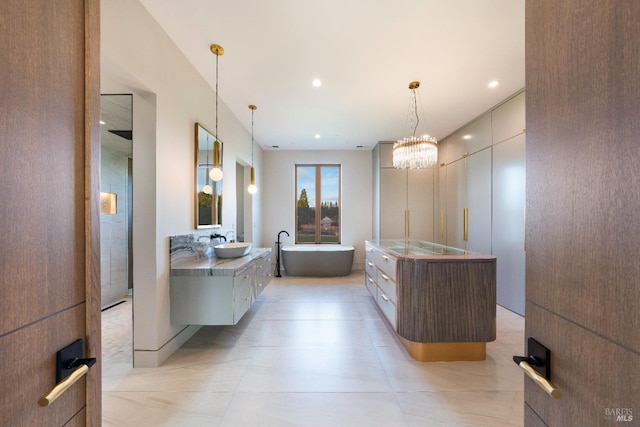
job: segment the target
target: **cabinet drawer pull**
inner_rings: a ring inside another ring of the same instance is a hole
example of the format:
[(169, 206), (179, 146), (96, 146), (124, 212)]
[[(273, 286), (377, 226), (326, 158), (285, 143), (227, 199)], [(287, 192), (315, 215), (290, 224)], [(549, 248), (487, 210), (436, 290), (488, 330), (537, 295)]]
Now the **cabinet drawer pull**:
[(373, 267), (374, 265), (374, 264), (368, 261), (367, 262), (367, 263), (369, 267)]
[(267, 276), (270, 277), (273, 275), (270, 273), (268, 273)]
[(389, 300), (389, 299), (385, 294), (381, 294), (381, 298), (386, 302), (390, 301)]
[(386, 255), (382, 255), (382, 259), (386, 261), (389, 259)]
[(374, 281), (369, 277), (367, 278), (370, 283), (374, 283)]
[(257, 264), (257, 268), (263, 268), (263, 265), (259, 264), (258, 266)]
[(383, 274), (381, 274), (381, 276), (385, 281), (389, 281), (389, 277), (387, 275)]

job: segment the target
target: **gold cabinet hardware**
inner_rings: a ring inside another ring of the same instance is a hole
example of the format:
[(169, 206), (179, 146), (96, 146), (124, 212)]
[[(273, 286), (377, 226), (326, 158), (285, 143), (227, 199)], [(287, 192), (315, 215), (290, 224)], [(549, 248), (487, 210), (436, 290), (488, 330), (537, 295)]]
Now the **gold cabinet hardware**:
[(464, 241), (468, 241), (468, 208), (464, 208), (463, 211), (463, 239)]
[(518, 365), (521, 369), (523, 369), (526, 375), (531, 379), (539, 386), (548, 394), (552, 397), (556, 399), (560, 398), (562, 396), (562, 392), (545, 378), (532, 368), (530, 364), (525, 361), (521, 361)]
[(381, 294), (381, 298), (386, 302), (390, 301), (389, 300), (389, 299), (385, 294)]
[(369, 277), (367, 278), (370, 283), (374, 283), (374, 281)]
[(382, 257), (381, 258), (386, 261), (388, 260), (388, 257), (386, 255), (382, 255)]
[(465, 157), (469, 156), (469, 152), (465, 152), (461, 155), (464, 157)]
[(442, 238), (444, 239), (445, 235), (445, 214), (444, 209), (441, 209), (440, 212), (440, 233)]
[(385, 281), (389, 281), (389, 277), (387, 275), (383, 274), (381, 274), (381, 276)]
[(409, 239), (410, 233), (410, 212), (409, 210), (405, 210), (405, 239)]
[(70, 374), (60, 382), (48, 393), (40, 398), (38, 401), (39, 406), (43, 407), (47, 407), (83, 376), (89, 371), (89, 365), (83, 364), (78, 367)]

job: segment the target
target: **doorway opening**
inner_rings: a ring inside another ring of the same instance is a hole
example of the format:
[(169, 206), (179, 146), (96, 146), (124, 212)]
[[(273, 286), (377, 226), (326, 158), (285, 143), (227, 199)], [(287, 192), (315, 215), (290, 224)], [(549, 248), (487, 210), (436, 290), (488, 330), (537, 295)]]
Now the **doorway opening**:
[(102, 94), (100, 120), (101, 126), (101, 167), (100, 180), (101, 202), (100, 228), (101, 260), (101, 290), (103, 359), (119, 363), (133, 364), (133, 325), (132, 319), (133, 277), (132, 209), (133, 199), (132, 164), (133, 146), (133, 94)]

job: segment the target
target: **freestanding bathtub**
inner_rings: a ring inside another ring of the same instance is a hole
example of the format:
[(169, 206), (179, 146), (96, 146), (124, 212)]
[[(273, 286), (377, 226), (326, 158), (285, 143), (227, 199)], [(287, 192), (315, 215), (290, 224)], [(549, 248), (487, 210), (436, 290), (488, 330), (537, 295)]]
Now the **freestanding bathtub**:
[(281, 250), (285, 274), (291, 276), (321, 276), (325, 277), (336, 276), (344, 276), (350, 274), (352, 267), (355, 248), (353, 246), (334, 244), (299, 244), (293, 245), (283, 246)]

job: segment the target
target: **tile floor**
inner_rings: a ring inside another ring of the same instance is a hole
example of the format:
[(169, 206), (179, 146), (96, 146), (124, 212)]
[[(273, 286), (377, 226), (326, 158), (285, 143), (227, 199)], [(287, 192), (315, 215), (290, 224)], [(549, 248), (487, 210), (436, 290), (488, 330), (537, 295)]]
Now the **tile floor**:
[(103, 426), (110, 426), (346, 426), (350, 427), (453, 426), (523, 426), (523, 375), (511, 359), (511, 355), (524, 353), (524, 321), (522, 317), (500, 307), (497, 313), (497, 341), (487, 344), (487, 360), (483, 362), (445, 362), (423, 363), (412, 360), (395, 338), (375, 308), (366, 290), (362, 272), (341, 278), (274, 278), (237, 326), (205, 326), (159, 368), (131, 368), (130, 300), (103, 313)]

